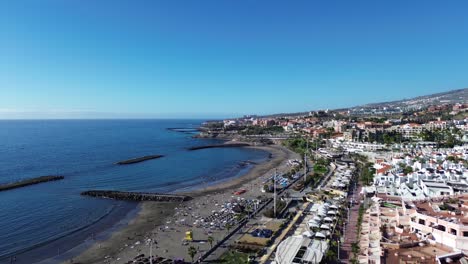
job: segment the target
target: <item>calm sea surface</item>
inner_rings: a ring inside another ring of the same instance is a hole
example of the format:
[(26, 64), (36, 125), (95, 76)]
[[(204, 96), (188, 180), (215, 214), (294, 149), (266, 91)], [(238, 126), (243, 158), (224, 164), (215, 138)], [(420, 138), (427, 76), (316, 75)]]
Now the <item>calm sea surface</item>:
[[(0, 192), (0, 263), (10, 260), (9, 256), (18, 255), (23, 251), (30, 252), (29, 258), (36, 261), (65, 251), (85, 240), (89, 239), (91, 233), (98, 232), (110, 227), (136, 207), (135, 203), (114, 201), (80, 196), (80, 192), (89, 189), (109, 189), (127, 191), (140, 191), (171, 192), (196, 188), (245, 173), (249, 168), (240, 166), (241, 162), (246, 160), (259, 161), (266, 159), (269, 154), (263, 151), (239, 148), (209, 149), (194, 151), (186, 151), (187, 147), (216, 143), (220, 141), (192, 138), (194, 133), (169, 130), (167, 128), (197, 128), (203, 120), (49, 120), (45, 121), (0, 121), (0, 183), (14, 182), (21, 179), (46, 175), (65, 175), (65, 180), (35, 185), (8, 191)], [(114, 165), (116, 161), (152, 154), (163, 154), (163, 158), (125, 166)]]

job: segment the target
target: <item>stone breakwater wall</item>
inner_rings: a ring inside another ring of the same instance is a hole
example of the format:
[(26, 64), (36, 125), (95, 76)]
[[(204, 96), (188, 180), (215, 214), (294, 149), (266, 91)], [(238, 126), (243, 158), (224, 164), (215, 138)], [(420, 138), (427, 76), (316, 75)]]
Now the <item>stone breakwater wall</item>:
[(188, 148), (188, 150), (192, 151), (196, 150), (212, 148), (224, 148), (241, 147), (245, 147), (252, 146), (248, 143), (228, 143), (224, 144), (220, 144), (210, 145), (199, 146)]
[(157, 159), (165, 156), (161, 155), (148, 155), (150, 156), (145, 156), (131, 159), (117, 162), (116, 164), (121, 165), (127, 165), (141, 162), (153, 159)]
[(112, 191), (101, 190), (91, 190), (80, 193), (82, 194), (80, 195), (89, 196), (103, 198), (108, 198), (120, 200), (139, 201), (146, 201), (167, 202), (181, 202), (190, 200), (192, 198), (189, 196), (172, 194), (156, 193), (131, 192)]
[(64, 176), (43, 176), (39, 177), (33, 178), (17, 181), (12, 183), (0, 184), (0, 191), (4, 191), (28, 186), (51, 181), (55, 181), (64, 179)]

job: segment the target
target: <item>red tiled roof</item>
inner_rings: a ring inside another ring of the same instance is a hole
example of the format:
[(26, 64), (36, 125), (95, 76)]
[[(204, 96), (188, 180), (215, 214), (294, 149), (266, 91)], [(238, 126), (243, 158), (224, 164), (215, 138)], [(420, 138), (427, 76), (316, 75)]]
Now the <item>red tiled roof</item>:
[(382, 166), (384, 167), (382, 168), (377, 170), (378, 175), (379, 174), (382, 174), (388, 171), (392, 168), (392, 166), (386, 164)]

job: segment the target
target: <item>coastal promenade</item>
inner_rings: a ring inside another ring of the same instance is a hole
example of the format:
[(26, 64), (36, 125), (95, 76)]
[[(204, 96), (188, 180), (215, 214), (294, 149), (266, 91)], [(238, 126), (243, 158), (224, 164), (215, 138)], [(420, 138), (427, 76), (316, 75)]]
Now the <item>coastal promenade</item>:
[[(198, 262), (205, 263), (212, 263), (217, 261), (222, 254), (226, 251), (225, 248), (234, 243), (239, 237), (243, 235), (242, 228), (246, 225), (254, 225), (259, 223), (258, 219), (256, 217), (264, 211), (264, 209), (269, 208), (269, 206), (274, 199), (270, 198), (269, 201), (260, 208), (247, 219), (237, 228), (232, 232), (222, 241), (213, 247), (213, 249), (198, 260)], [(290, 224), (286, 229), (287, 231), (281, 233), (279, 237), (273, 245), (267, 249), (267, 251), (260, 261), (260, 263), (265, 263), (270, 257), (274, 252), (277, 246), (283, 239), (287, 234), (294, 224)], [(290, 187), (294, 185), (298, 181), (303, 179), (304, 174), (302, 172), (299, 177), (292, 181), (284, 188), (278, 191), (278, 199), (281, 199), (286, 191), (290, 190)], [(330, 175), (335, 168), (334, 164), (333, 167), (329, 168), (329, 171), (327, 175)], [(297, 221), (301, 215), (299, 212), (294, 219), (293, 223)], [(301, 211), (302, 212), (310, 203), (306, 203)], [(306, 171), (309, 172), (309, 169)]]
[(349, 209), (349, 211), (346, 223), (346, 229), (343, 235), (343, 244), (341, 245), (339, 258), (341, 261), (341, 263), (351, 263), (350, 261), (353, 256), (352, 247), (353, 243), (357, 243), (358, 221), (359, 209), (360, 205), (360, 201), (359, 194), (361, 190), (361, 186), (357, 187), (359, 188), (353, 190), (353, 192), (349, 198), (348, 196), (348, 200), (354, 201), (353, 205)]
[(292, 220), (288, 225), (282, 232), (276, 240), (277, 242), (267, 248), (266, 253), (263, 255), (259, 261), (260, 264), (264, 264), (268, 262), (268, 260), (272, 257), (280, 242), (284, 240), (285, 238), (289, 233), (296, 225), (298, 221), (309, 206), (311, 202), (307, 202), (302, 205), (302, 207), (296, 214)]

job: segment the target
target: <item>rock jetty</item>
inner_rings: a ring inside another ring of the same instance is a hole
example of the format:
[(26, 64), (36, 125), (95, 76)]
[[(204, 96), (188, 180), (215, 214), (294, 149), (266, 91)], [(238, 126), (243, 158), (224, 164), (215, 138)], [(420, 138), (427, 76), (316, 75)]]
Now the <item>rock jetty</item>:
[(224, 148), (241, 147), (246, 147), (251, 146), (250, 144), (246, 143), (229, 143), (225, 144), (221, 144), (209, 145), (199, 146), (188, 148), (190, 151), (203, 149), (214, 148)]
[(80, 193), (81, 195), (88, 196), (104, 198), (109, 198), (118, 200), (141, 201), (146, 201), (167, 202), (181, 202), (190, 200), (192, 198), (189, 196), (172, 194), (156, 193), (132, 192), (127, 192), (104, 190), (91, 190)]
[(200, 131), (198, 128), (181, 128), (175, 127), (173, 128), (167, 128), (167, 130), (172, 131), (184, 133), (192, 133)]
[(0, 185), (0, 191), (4, 191), (27, 186), (42, 183), (51, 181), (55, 181), (64, 179), (64, 176), (42, 176), (40, 177), (26, 179), (11, 183), (1, 184)]
[(131, 159), (117, 162), (116, 164), (121, 165), (127, 165), (141, 162), (153, 159), (157, 159), (165, 156), (161, 155), (148, 155), (150, 156), (145, 156)]

